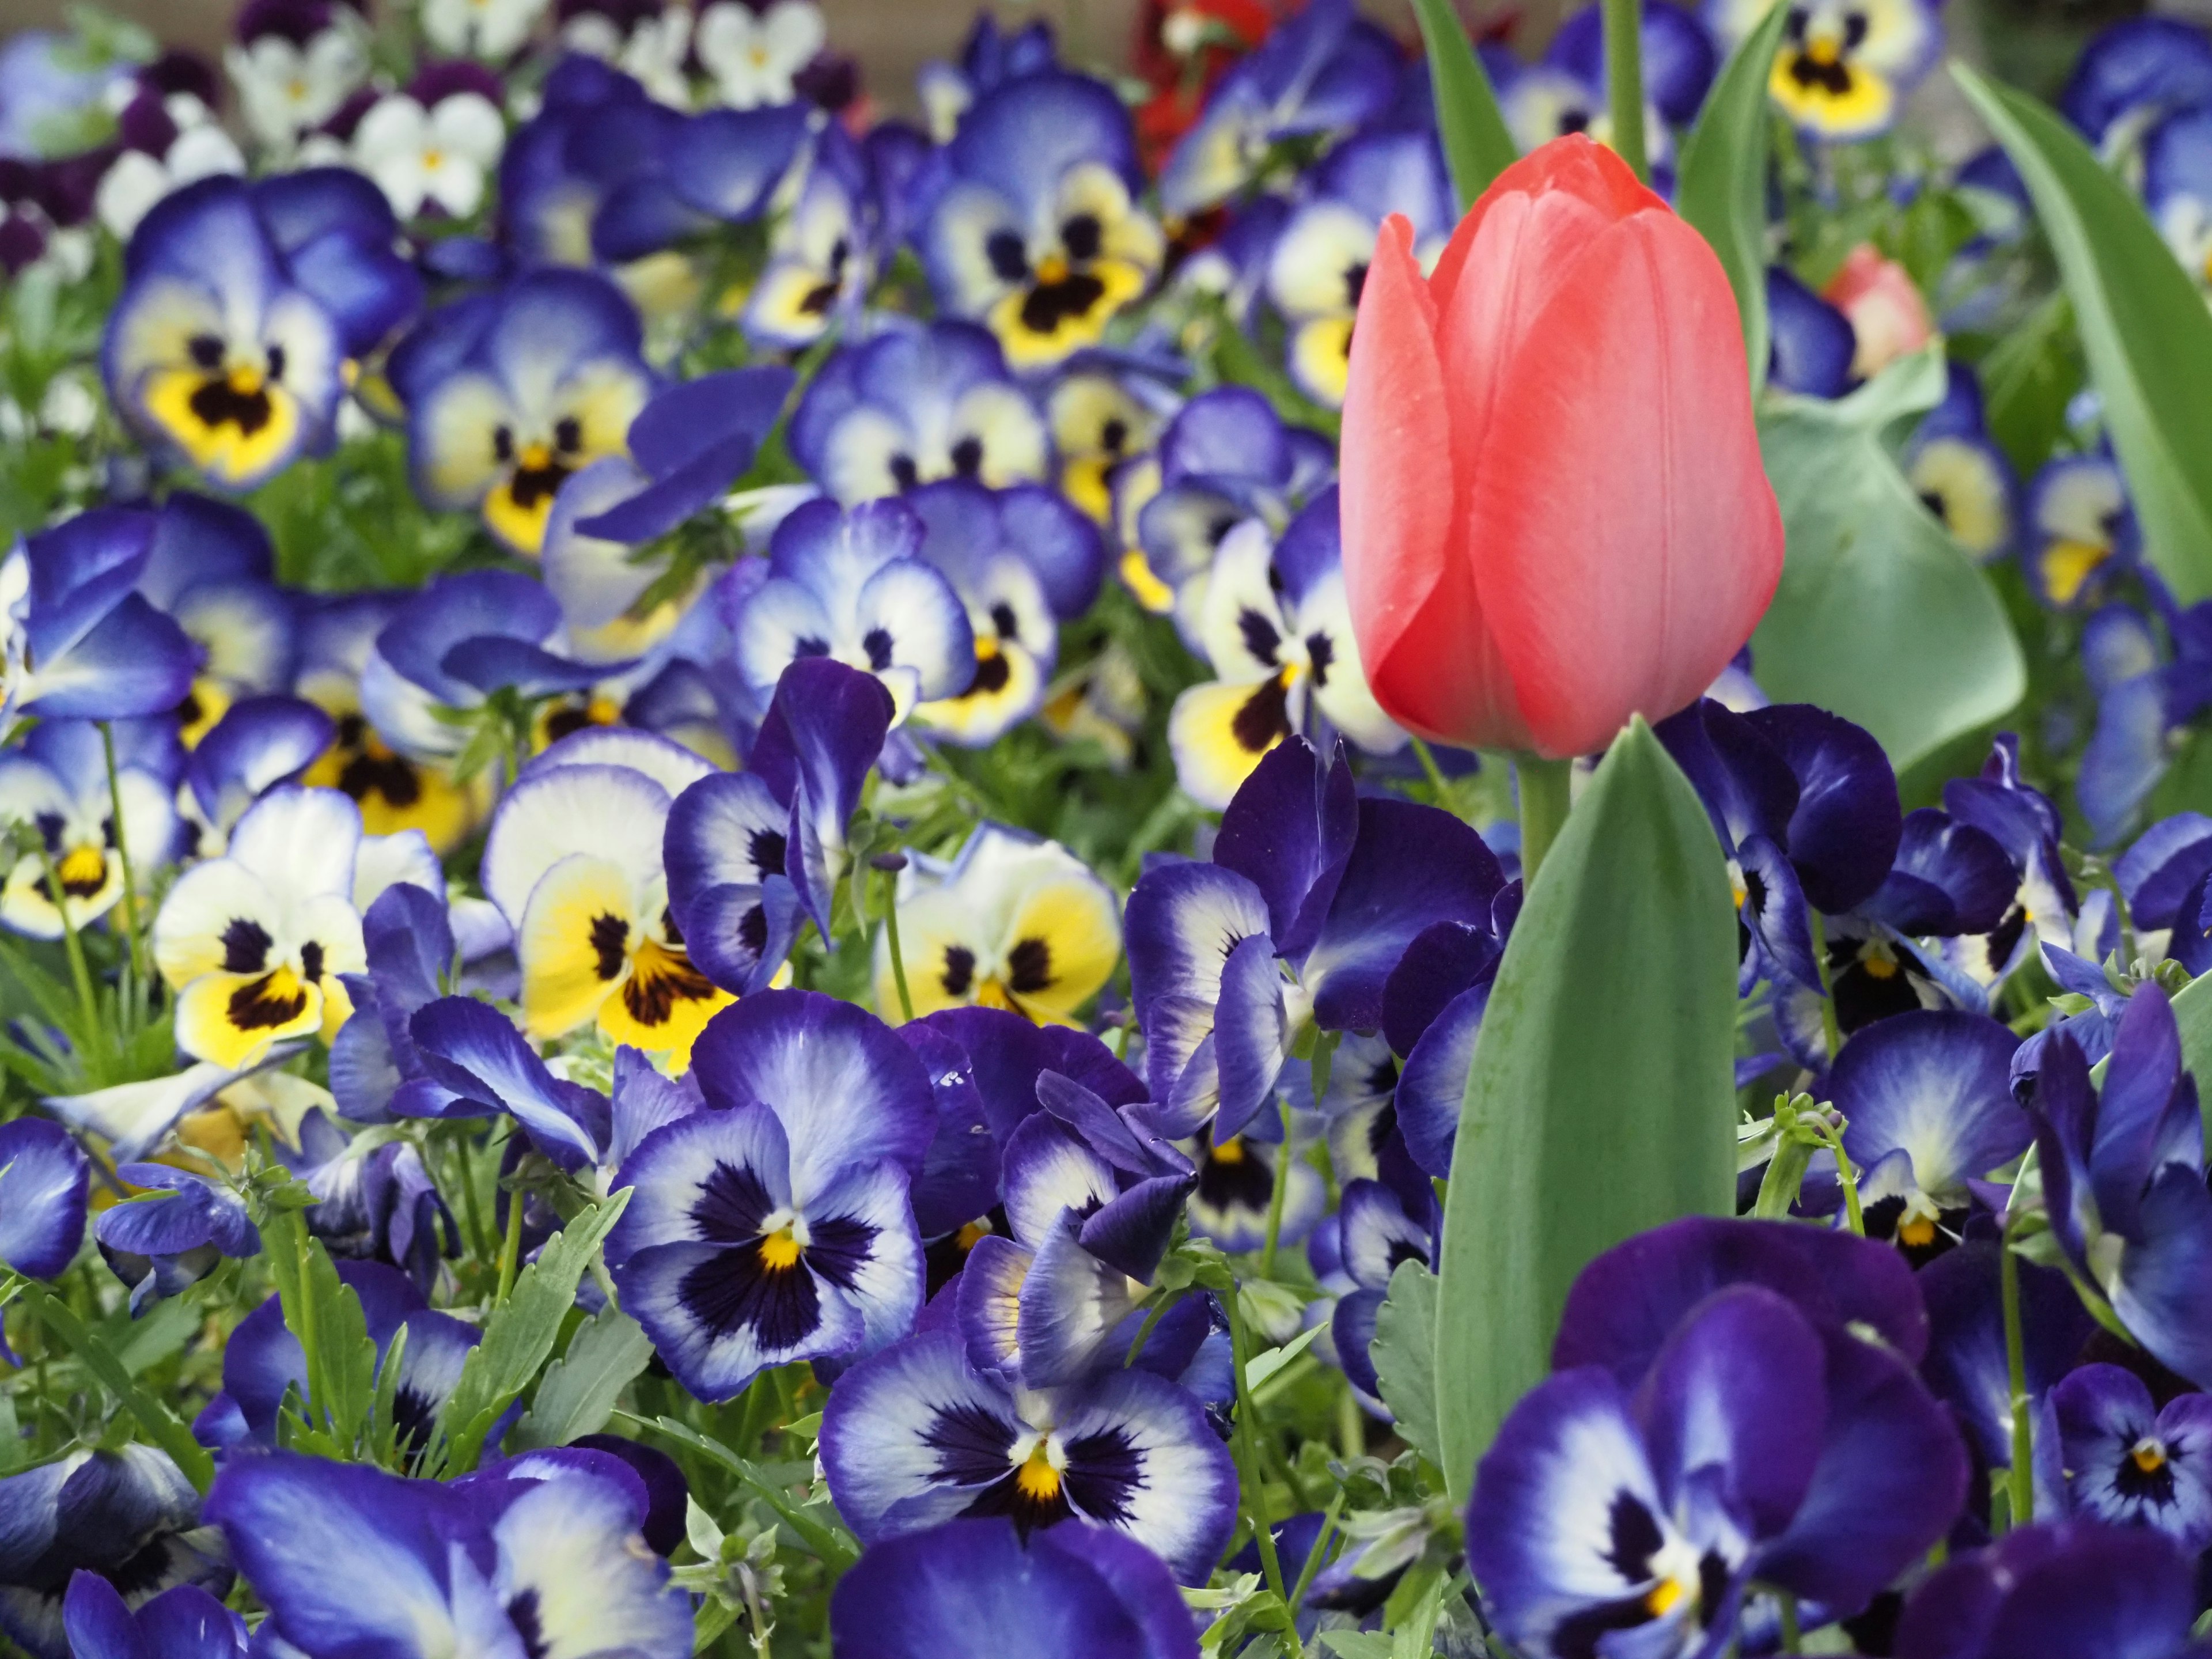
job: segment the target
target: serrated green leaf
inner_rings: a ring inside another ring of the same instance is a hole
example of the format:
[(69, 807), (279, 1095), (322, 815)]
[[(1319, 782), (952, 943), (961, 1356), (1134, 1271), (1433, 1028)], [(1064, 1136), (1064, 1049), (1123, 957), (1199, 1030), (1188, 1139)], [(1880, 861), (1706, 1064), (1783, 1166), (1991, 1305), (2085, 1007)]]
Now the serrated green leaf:
[(1786, 563), (1774, 599), (1751, 642), (1762, 687), (1778, 702), (1813, 702), (1869, 730), (1900, 770), (1954, 737), (1998, 720), (2018, 703), (2027, 688), (2026, 665), (2011, 623), (1987, 574), (1961, 550), (1921, 501), (1881, 441), (1886, 429), (1938, 402), (1947, 384), (1943, 360), (1931, 349), (1892, 365), (1871, 381), (1836, 402), (1769, 393), (1759, 426), (1763, 458), (1785, 522)]
[(1735, 1184), (1734, 1054), (1736, 953), (1733, 907), (1720, 848), (1698, 796), (1640, 718), (1617, 738), (1554, 842), (1515, 927), (1481, 1025), (1455, 1146), (1442, 1244), (1435, 1345), (1439, 1461), (1455, 1504), (1467, 1500), (1475, 1465), (1508, 1408), (1545, 1374), (1559, 1316), (1573, 1278), (1592, 1257), (1636, 1232), (1689, 1213), (1731, 1213)]
[(211, 1455), (196, 1441), (181, 1417), (131, 1378), (113, 1353), (79, 1322), (72, 1312), (42, 1285), (21, 1280), (23, 1303), (56, 1338), (64, 1343), (137, 1421), (147, 1438), (165, 1451), (203, 1495), (212, 1484), (214, 1471)]
[(611, 1305), (576, 1329), (562, 1357), (547, 1368), (528, 1413), (516, 1427), (515, 1442), (523, 1448), (557, 1448), (605, 1426), (623, 1388), (646, 1368), (653, 1346), (635, 1320)]
[(1462, 210), (1470, 206), (1499, 173), (1518, 159), (1518, 151), (1499, 108), (1494, 89), (1449, 0), (1412, 0), (1426, 50), (1436, 109), (1438, 134)]
[(860, 1557), (860, 1544), (827, 1505), (800, 1505), (775, 1478), (773, 1472), (738, 1454), (720, 1441), (702, 1433), (674, 1418), (665, 1416), (648, 1419), (618, 1412), (626, 1421), (649, 1427), (718, 1463), (734, 1474), (775, 1511), (818, 1558), (839, 1572)]
[(543, 1247), (537, 1260), (521, 1272), (509, 1299), (488, 1320), (483, 1339), (471, 1351), (438, 1423), (447, 1474), (460, 1474), (474, 1469), (484, 1442), (501, 1414), (529, 1386), (549, 1355), (590, 1262), (628, 1203), (630, 1189), (625, 1188), (582, 1211)]
[(1408, 1260), (1392, 1273), (1384, 1303), (1377, 1312), (1376, 1336), (1369, 1350), (1384, 1403), (1390, 1407), (1400, 1437), (1438, 1467), (1443, 1467), (1437, 1425), (1436, 1339), (1438, 1280), (1421, 1262)]
[(1719, 258), (1737, 298), (1754, 397), (1765, 386), (1769, 358), (1769, 329), (1766, 297), (1770, 76), (1789, 8), (1777, 4), (1740, 46), (1717, 78), (1681, 154), (1674, 201), (1677, 211), (1705, 236)]
[(2212, 313), (2136, 198), (2061, 118), (2032, 96), (1991, 82), (1964, 64), (1954, 63), (1953, 75), (2016, 166), (2057, 261), (2149, 559), (2185, 605), (2212, 597)]
[(339, 1279), (323, 1243), (309, 1235), (301, 1212), (283, 1212), (272, 1218), (264, 1231), (264, 1259), (278, 1290), (285, 1324), (302, 1348), (307, 1377), (306, 1403), (311, 1424), (341, 1455), (354, 1447), (368, 1420), (375, 1387), (378, 1351), (368, 1333), (364, 1314), (356, 1294)]

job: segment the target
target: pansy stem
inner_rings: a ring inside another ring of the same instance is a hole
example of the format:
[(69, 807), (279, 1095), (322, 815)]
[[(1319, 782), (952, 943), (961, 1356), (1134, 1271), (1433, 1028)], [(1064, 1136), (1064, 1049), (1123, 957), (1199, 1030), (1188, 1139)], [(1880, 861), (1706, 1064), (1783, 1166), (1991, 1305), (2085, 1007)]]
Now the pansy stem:
[(50, 895), (60, 923), (64, 950), (82, 1006), (86, 1025), (83, 1041), (87, 1048), (99, 1042), (104, 1031), (97, 997), (78, 930), (67, 908), (67, 896), (52, 854), (42, 844), (40, 850)]
[(146, 969), (142, 951), (135, 873), (128, 849), (125, 813), (119, 789), (119, 777), (111, 722), (100, 721), (107, 782), (110, 793), (110, 823), (123, 883), (123, 902), (125, 933), (132, 974), (142, 995), (146, 984)]
[(1644, 141), (1644, 105), (1640, 56), (1640, 0), (1603, 0), (1604, 40), (1613, 147), (1641, 180), (1650, 183)]
[(1290, 1120), (1291, 1109), (1286, 1101), (1283, 1107), (1283, 1138), (1274, 1171), (1264, 1244), (1260, 1266), (1261, 1278), (1272, 1279), (1274, 1270), (1294, 1150)]
[(1572, 761), (1552, 760), (1528, 753), (1516, 757), (1516, 772), (1519, 794), (1522, 878), (1525, 888), (1532, 888), (1537, 872), (1565, 819), (1569, 810)]
[(503, 1305), (510, 1296), (517, 1276), (526, 1194), (519, 1188), (510, 1190), (508, 1212), (498, 1267), (498, 1277), (495, 1306)]
[(2008, 1370), (2012, 1453), (2008, 1473), (2009, 1528), (2025, 1526), (2033, 1520), (2033, 1489), (2030, 1408), (2025, 1369), (2024, 1341), (2018, 1260), (2008, 1226), (2001, 1242), (2000, 1282)]
[(1780, 1627), (1781, 1651), (1788, 1655), (1800, 1654), (1802, 1650), (1798, 1606), (1796, 1595), (1789, 1591), (1778, 1591), (1777, 1595)]
[(1823, 1120), (1819, 1123), (1821, 1139), (1832, 1152), (1837, 1163), (1838, 1181), (1842, 1188), (1848, 1224), (1852, 1234), (1862, 1237), (1865, 1237), (1865, 1224), (1855, 1167), (1841, 1140), (1841, 1131), (1838, 1127)]
[(907, 975), (904, 968), (896, 910), (896, 875), (887, 876), (884, 920), (889, 954), (902, 1019), (910, 1023), (915, 1017)]
[(1832, 1066), (1839, 1054), (1842, 1039), (1834, 995), (1832, 975), (1829, 963), (1823, 916), (1808, 904), (1807, 913), (1814, 962), (1819, 976), (1823, 1028), (1827, 1060)]
[[(1231, 1331), (1236, 1417), (1232, 1437), (1234, 1460), (1237, 1465), (1246, 1513), (1250, 1521), (1267, 1586), (1289, 1607), (1288, 1590), (1268, 1519), (1256, 1443), (1255, 1413), (1247, 1381), (1248, 1343), (1238, 1291), (1232, 1285), (1225, 1297)], [(1287, 1632), (1293, 1659), (1299, 1659), (1303, 1650), (1294, 1629)]]
[(1435, 804), (1448, 811), (1451, 810), (1449, 787), (1441, 770), (1429, 745), (1416, 735), (1409, 738), (1410, 745), (1435, 796)]

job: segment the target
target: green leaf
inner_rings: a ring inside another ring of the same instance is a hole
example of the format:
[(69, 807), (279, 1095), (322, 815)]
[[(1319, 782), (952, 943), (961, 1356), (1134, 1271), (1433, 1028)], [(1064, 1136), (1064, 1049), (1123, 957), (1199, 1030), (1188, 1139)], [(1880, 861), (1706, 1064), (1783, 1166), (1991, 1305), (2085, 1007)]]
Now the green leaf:
[(1437, 1423), (1436, 1335), (1438, 1279), (1419, 1261), (1402, 1261), (1390, 1278), (1386, 1298), (1376, 1316), (1376, 1333), (1370, 1351), (1385, 1404), (1390, 1407), (1399, 1437), (1439, 1468), (1443, 1467)]
[(1434, 95), (1438, 134), (1463, 210), (1473, 204), (1500, 173), (1518, 159), (1519, 152), (1506, 125), (1490, 82), (1449, 0), (1412, 0), (1425, 45)]
[(165, 1451), (203, 1495), (213, 1483), (213, 1459), (176, 1413), (136, 1382), (113, 1353), (79, 1322), (74, 1314), (42, 1285), (24, 1280), (23, 1303), (56, 1338), (67, 1346), (92, 1374), (137, 1421), (147, 1438)]
[(1321, 1334), (1322, 1327), (1317, 1324), (1307, 1328), (1288, 1343), (1267, 1349), (1250, 1358), (1244, 1368), (1247, 1389), (1255, 1389), (1306, 1350)]
[(331, 1455), (350, 1455), (369, 1417), (374, 1395), (378, 1356), (357, 1295), (339, 1279), (323, 1243), (308, 1234), (301, 1212), (280, 1212), (266, 1227), (264, 1259), (278, 1290), (286, 1325), (301, 1345), (307, 1368), (306, 1401), (312, 1427), (320, 1437), (312, 1449)]
[(2172, 997), (2172, 1008), (2179, 1031), (2184, 1066), (2200, 1080), (2200, 1084), (2212, 1083), (2212, 974), (2194, 980)]
[(1961, 63), (1952, 73), (2018, 168), (2056, 257), (2150, 559), (2185, 605), (2212, 597), (2212, 313), (2137, 200), (2054, 112), (2029, 95), (1993, 83)]
[(1712, 246), (1729, 278), (1739, 307), (1754, 396), (1765, 385), (1770, 353), (1766, 291), (1768, 259), (1767, 183), (1769, 149), (1769, 81), (1789, 7), (1776, 4), (1736, 51), (1720, 75), (1680, 155), (1675, 208)]
[(528, 1413), (518, 1425), (515, 1439), (521, 1448), (562, 1447), (585, 1435), (595, 1433), (605, 1425), (623, 1389), (646, 1367), (653, 1346), (635, 1320), (611, 1305), (575, 1330), (562, 1358), (548, 1367)]
[(2063, 292), (2053, 293), (2020, 324), (1999, 338), (1978, 364), (1989, 432), (2022, 475), (2032, 474), (2048, 459), (2066, 429), (2066, 409), (2083, 383), (2086, 372), (2069, 301)]
[(1440, 1462), (1455, 1504), (1467, 1500), (1476, 1462), (1512, 1403), (1546, 1374), (1557, 1321), (1572, 1279), (1592, 1257), (1635, 1233), (1686, 1214), (1730, 1214), (1735, 1188), (1734, 1054), (1737, 936), (1720, 846), (1695, 792), (1640, 717), (1615, 740), (1551, 849), (1514, 929), (1481, 1025), (1455, 1146), (1437, 1285), (1435, 1375)]
[(488, 1320), (483, 1339), (471, 1352), (454, 1390), (440, 1415), (439, 1428), (446, 1444), (445, 1469), (449, 1475), (474, 1469), (486, 1437), (501, 1413), (528, 1387), (548, 1357), (590, 1263), (629, 1200), (629, 1188), (582, 1211), (543, 1247), (537, 1260), (523, 1270), (509, 1298)]
[(819, 1559), (840, 1572), (859, 1558), (860, 1544), (824, 1504), (825, 1515), (813, 1512), (817, 1506), (795, 1504), (787, 1488), (776, 1481), (769, 1472), (718, 1441), (669, 1416), (647, 1419), (620, 1413), (626, 1421), (650, 1427), (722, 1466), (766, 1502)]
[(1934, 405), (1945, 389), (1944, 362), (1934, 349), (1899, 362), (1847, 397), (1832, 403), (1770, 392), (1761, 425), (1761, 449), (1787, 531), (1786, 563), (1775, 599), (1751, 641), (1761, 686), (1778, 702), (1814, 702), (1869, 729), (1900, 770), (1953, 737), (1996, 720), (2017, 704), (2026, 690), (2026, 668), (2019, 644), (1995, 586), (1922, 503), (1881, 441), (1885, 429)]

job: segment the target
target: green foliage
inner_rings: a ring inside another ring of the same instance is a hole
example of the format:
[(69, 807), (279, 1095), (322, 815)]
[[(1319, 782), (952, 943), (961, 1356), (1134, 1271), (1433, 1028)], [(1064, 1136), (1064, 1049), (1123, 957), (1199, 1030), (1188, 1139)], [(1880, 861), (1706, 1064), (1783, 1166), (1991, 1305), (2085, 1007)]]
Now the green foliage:
[(2026, 662), (1989, 575), (1975, 566), (1916, 495), (1883, 442), (1893, 425), (1934, 405), (1945, 388), (1943, 361), (1931, 350), (1895, 363), (1870, 382), (1834, 403), (1773, 394), (1761, 427), (1762, 451), (1788, 533), (1786, 564), (1775, 599), (1752, 641), (1762, 685), (1776, 701), (1814, 702), (1868, 728), (1901, 769), (1951, 738), (2001, 717), (2018, 703), (2026, 688)]
[(557, 1447), (604, 1428), (623, 1388), (644, 1370), (653, 1353), (652, 1344), (635, 1319), (611, 1305), (576, 1328), (562, 1357), (547, 1366), (528, 1412), (518, 1424), (513, 1439), (521, 1448)]
[(1455, 1502), (1465, 1501), (1476, 1462), (1510, 1406), (1546, 1373), (1557, 1318), (1574, 1276), (1596, 1254), (1638, 1231), (1688, 1213), (1729, 1214), (1735, 1193), (1735, 923), (1723, 858), (1703, 805), (1650, 730), (1639, 718), (1614, 742), (1551, 850), (1513, 931), (1480, 1030), (1455, 1147), (1443, 1235), (1435, 1345), (1437, 1431), (1443, 1468)]
[(1777, 5), (1741, 45), (1722, 71), (1681, 153), (1676, 193), (1676, 209), (1714, 246), (1737, 297), (1754, 396), (1765, 384), (1770, 356), (1766, 295), (1769, 100), (1766, 84), (1789, 9)]
[(582, 1211), (544, 1246), (536, 1261), (522, 1271), (510, 1297), (493, 1313), (442, 1412), (425, 1462), (452, 1474), (473, 1470), (491, 1430), (507, 1407), (528, 1388), (549, 1358), (582, 1279), (629, 1199), (627, 1188)]
[(1376, 1337), (1370, 1351), (1384, 1402), (1390, 1407), (1400, 1437), (1434, 1464), (1443, 1466), (1437, 1425), (1436, 1340), (1437, 1325), (1438, 1280), (1421, 1262), (1408, 1260), (1393, 1271), (1386, 1298), (1377, 1315)]
[(37, 1282), (16, 1279), (21, 1301), (50, 1333), (70, 1350), (90, 1374), (137, 1422), (147, 1439), (164, 1450), (199, 1491), (207, 1492), (215, 1472), (210, 1454), (197, 1442), (183, 1419), (135, 1378), (131, 1370), (53, 1293)]
[(357, 1295), (339, 1279), (323, 1243), (310, 1237), (300, 1211), (285, 1211), (264, 1229), (264, 1257), (282, 1301), (285, 1323), (300, 1344), (306, 1364), (307, 1387), (295, 1418), (288, 1413), (286, 1443), (298, 1449), (338, 1459), (358, 1456), (376, 1390), (378, 1358)]
[(1494, 89), (1449, 0), (1412, 0), (1426, 47), (1439, 136), (1462, 210), (1471, 206), (1498, 175), (1517, 159), (1517, 150), (1498, 106)]
[(2185, 604), (2212, 597), (2212, 314), (2136, 198), (2058, 116), (2027, 94), (1995, 84), (1962, 64), (1952, 73), (2018, 168), (2057, 261), (2113, 446), (2126, 475), (2148, 558)]

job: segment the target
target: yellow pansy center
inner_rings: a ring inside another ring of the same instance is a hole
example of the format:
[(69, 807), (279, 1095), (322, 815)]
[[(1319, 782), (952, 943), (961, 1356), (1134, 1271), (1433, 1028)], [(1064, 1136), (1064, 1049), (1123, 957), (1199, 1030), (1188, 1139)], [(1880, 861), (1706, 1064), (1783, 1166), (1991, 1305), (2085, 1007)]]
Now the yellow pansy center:
[(64, 892), (82, 898), (98, 892), (106, 883), (106, 864), (104, 850), (97, 845), (84, 844), (74, 847), (64, 854), (57, 867), (57, 873)]
[(757, 1248), (762, 1267), (771, 1272), (788, 1271), (799, 1261), (802, 1248), (795, 1235), (795, 1226), (788, 1225), (763, 1237)]
[(1022, 1497), (1035, 1504), (1048, 1504), (1058, 1497), (1061, 1487), (1061, 1475), (1053, 1459), (1049, 1439), (1041, 1439), (1015, 1470), (1015, 1484)]
[(2165, 1446), (2158, 1440), (2146, 1438), (2132, 1448), (2129, 1455), (2135, 1468), (2143, 1474), (2154, 1474), (2164, 1467), (2167, 1461)]

